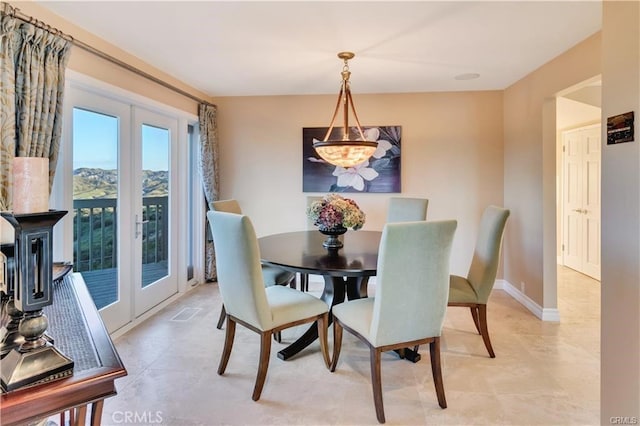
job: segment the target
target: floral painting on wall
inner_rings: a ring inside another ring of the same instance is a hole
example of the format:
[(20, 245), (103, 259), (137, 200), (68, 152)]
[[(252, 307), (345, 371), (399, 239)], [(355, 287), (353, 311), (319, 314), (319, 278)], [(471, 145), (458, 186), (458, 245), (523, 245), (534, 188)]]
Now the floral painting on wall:
[[(401, 160), (400, 156), (401, 148), (401, 126), (378, 126), (366, 127), (362, 126), (363, 131), (367, 140), (378, 141), (377, 150), (369, 160), (352, 168), (345, 168), (329, 164), (318, 155), (313, 147), (313, 140), (323, 140), (328, 128), (303, 128), (303, 192), (356, 192), (401, 193), (401, 177), (400, 172)], [(334, 128), (331, 135), (332, 140), (342, 138), (342, 128)], [(355, 135), (358, 130), (353, 126), (349, 131)]]

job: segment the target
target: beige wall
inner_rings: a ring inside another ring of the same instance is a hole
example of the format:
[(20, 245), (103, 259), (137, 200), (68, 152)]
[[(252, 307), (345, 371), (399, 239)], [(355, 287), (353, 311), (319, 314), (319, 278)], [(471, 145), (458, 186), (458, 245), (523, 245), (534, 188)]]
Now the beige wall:
[[(430, 200), (428, 212), (429, 219), (455, 218), (459, 222), (454, 245), (452, 265), (455, 273), (466, 274), (475, 242), (477, 227), (483, 209), (490, 204), (503, 205), (502, 93), (495, 91), (484, 92), (365, 95), (354, 94), (356, 109), (363, 125), (402, 125), (402, 151), (401, 158), (402, 196), (426, 197)], [(216, 99), (219, 111), (220, 163), (221, 194), (222, 198), (237, 198), (246, 213), (252, 217), (259, 235), (307, 228), (305, 213), (307, 193), (302, 193), (302, 128), (328, 126), (335, 104), (337, 94), (329, 96), (230, 97)], [(359, 203), (367, 215), (365, 229), (380, 230), (384, 225), (388, 199), (392, 194), (357, 193), (348, 195)]]
[[(76, 46), (73, 46), (68, 64), (68, 68), (110, 84), (141, 95), (192, 114), (197, 115), (197, 102), (131, 72), (106, 60), (100, 58)], [(201, 99), (210, 100), (206, 95), (153, 67), (109, 43), (77, 26), (72, 24), (49, 11), (30, 1), (8, 1), (12, 6), (16, 7), (25, 14), (40, 20), (64, 33), (147, 73), (179, 88)]]
[(513, 211), (505, 237), (504, 258), (504, 278), (518, 288), (525, 282), (525, 294), (545, 309), (557, 308), (556, 283), (556, 139), (556, 116), (555, 95), (562, 90), (600, 74), (600, 34), (596, 34), (540, 68), (504, 91), (504, 121), (505, 155), (504, 198), (506, 207)]
[(601, 424), (610, 424), (611, 416), (635, 416), (636, 422), (640, 422), (640, 208), (640, 102), (640, 2), (616, 2), (604, 1), (602, 33), (603, 53), (603, 118), (635, 110), (635, 142), (608, 146), (603, 141), (602, 160), (602, 269), (601, 396)]
[(601, 117), (601, 109), (597, 107), (587, 104), (562, 97), (558, 97), (557, 100), (557, 119), (556, 124), (558, 132), (577, 128), (593, 124), (600, 123)]

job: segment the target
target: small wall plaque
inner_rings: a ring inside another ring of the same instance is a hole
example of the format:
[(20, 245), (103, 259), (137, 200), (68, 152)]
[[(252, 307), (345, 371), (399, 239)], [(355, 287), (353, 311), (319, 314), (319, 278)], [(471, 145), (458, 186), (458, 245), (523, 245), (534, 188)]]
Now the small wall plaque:
[(625, 142), (630, 142), (634, 141), (634, 113), (633, 111), (607, 118), (607, 145), (617, 144)]

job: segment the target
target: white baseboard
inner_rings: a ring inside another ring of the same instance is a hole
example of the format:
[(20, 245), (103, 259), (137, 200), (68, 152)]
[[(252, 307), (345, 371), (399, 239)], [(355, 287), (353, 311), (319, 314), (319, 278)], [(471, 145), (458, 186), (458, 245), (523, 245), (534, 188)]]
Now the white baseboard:
[[(495, 281), (493, 289), (496, 290), (503, 290), (509, 295), (533, 313), (537, 317), (543, 321), (556, 322), (560, 322), (560, 315), (558, 309), (554, 308), (543, 308), (525, 294), (516, 288), (506, 280), (499, 279)], [(323, 283), (323, 277), (316, 275), (310, 275), (309, 278), (310, 282), (319, 283)], [(370, 277), (369, 284), (375, 284), (375, 277)]]
[(504, 286), (506, 282), (507, 283), (505, 280), (497, 279), (496, 279), (494, 283), (494, 285), (493, 289), (502, 290), (504, 290)]
[(558, 308), (543, 308), (538, 304), (507, 281), (505, 280), (496, 280), (494, 287), (494, 289), (501, 289), (504, 291), (529, 310), (537, 317), (543, 321), (556, 322), (560, 322), (560, 314)]

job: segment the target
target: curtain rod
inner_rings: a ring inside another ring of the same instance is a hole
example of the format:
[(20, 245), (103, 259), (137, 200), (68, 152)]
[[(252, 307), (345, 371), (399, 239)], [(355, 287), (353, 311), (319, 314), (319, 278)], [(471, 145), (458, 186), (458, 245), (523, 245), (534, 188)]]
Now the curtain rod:
[(37, 27), (61, 37), (78, 47), (92, 54), (108, 61), (136, 74), (154, 82), (183, 96), (187, 97), (199, 103), (205, 104), (211, 106), (215, 105), (171, 84), (163, 80), (133, 66), (119, 59), (97, 49), (92, 46), (77, 39), (37, 19), (25, 14), (19, 9), (12, 6), (5, 2), (2, 2), (3, 8), (3, 13), (13, 17), (23, 22), (31, 24)]

